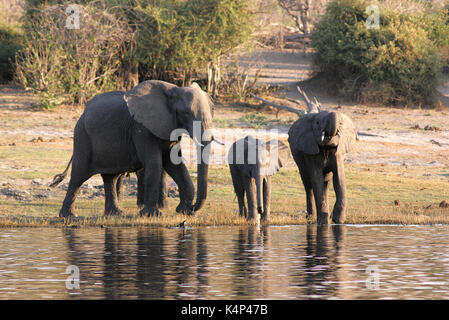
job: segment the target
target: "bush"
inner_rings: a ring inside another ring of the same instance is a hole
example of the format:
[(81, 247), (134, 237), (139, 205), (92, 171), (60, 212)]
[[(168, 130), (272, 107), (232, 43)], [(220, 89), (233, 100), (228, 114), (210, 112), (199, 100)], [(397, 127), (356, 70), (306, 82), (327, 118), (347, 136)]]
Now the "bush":
[(17, 51), (21, 48), (22, 44), (22, 36), (18, 29), (11, 26), (6, 25), (0, 23), (0, 83), (11, 81), (13, 78), (14, 73), (15, 55)]
[[(24, 32), (24, 48), (17, 55), (17, 78), (23, 86), (42, 93), (41, 97), (51, 97), (50, 101), (42, 101), (41, 105), (53, 106), (55, 102), (83, 103), (97, 93), (112, 90), (123, 89), (124, 81), (121, 75), (121, 67), (127, 59), (127, 53), (128, 43), (132, 41), (133, 34), (125, 19), (119, 19), (104, 8), (89, 5), (83, 6), (79, 5), (80, 13), (80, 29), (66, 29), (67, 5), (42, 6), (32, 14), (33, 18), (26, 21), (23, 26)], [(64, 97), (65, 99), (53, 99), (56, 97)]]
[[(210, 63), (218, 63), (219, 57), (248, 40), (252, 32), (252, 20), (248, 6), (249, 0), (185, 0), (155, 1), (123, 0), (107, 1), (27, 0), (24, 47), (17, 56), (17, 77), (23, 86), (32, 88), (41, 93), (42, 100), (40, 105), (46, 108), (51, 108), (61, 101), (60, 96), (65, 97), (68, 102), (82, 103), (97, 93), (109, 90), (128, 89), (139, 81), (132, 76), (139, 74), (140, 80), (157, 79), (173, 82), (183, 85), (189, 82), (197, 73), (206, 72)], [(65, 10), (69, 4), (77, 4), (80, 9), (80, 30), (64, 28), (67, 17)]]
[(449, 26), (443, 16), (448, 12), (441, 12), (403, 13), (384, 8), (380, 3), (380, 21), (378, 29), (368, 29), (365, 24), (368, 16), (365, 10), (372, 3), (362, 0), (336, 0), (329, 5), (324, 15), (316, 28), (312, 43), (316, 49), (315, 62), (323, 72), (330, 74), (335, 80), (334, 84), (343, 95), (355, 99), (373, 102), (397, 104), (428, 104), (432, 102), (432, 98), (441, 68), (443, 46), (447, 46)]
[(136, 48), (136, 57), (139, 64), (140, 74), (143, 79), (150, 78), (177, 82), (182, 85), (189, 82), (194, 75), (200, 72), (206, 72), (209, 63), (216, 62), (219, 57), (227, 53), (234, 48), (248, 41), (253, 30), (252, 15), (249, 10), (248, 0), (176, 0), (161, 3), (157, 5), (138, 6), (135, 11), (137, 27)]

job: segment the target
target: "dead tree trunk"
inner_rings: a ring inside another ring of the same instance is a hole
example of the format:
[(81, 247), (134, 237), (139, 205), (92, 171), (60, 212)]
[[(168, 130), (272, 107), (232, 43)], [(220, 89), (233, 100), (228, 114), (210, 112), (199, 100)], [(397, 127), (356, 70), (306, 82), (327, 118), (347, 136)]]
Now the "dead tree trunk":
[(207, 89), (207, 93), (213, 97), (215, 99), (218, 95), (218, 87), (219, 81), (221, 77), (220, 72), (220, 57), (219, 59), (218, 57), (216, 62), (210, 62), (208, 65), (208, 70)]

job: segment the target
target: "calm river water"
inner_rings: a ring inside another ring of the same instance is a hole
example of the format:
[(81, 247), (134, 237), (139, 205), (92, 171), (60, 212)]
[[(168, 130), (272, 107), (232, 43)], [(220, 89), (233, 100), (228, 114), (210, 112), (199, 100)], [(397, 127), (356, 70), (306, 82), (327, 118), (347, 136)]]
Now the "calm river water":
[(235, 299), (387, 299), (398, 298), (449, 299), (449, 226), (363, 226), (345, 225), (324, 227), (311, 226), (229, 227), (204, 227), (186, 230), (162, 228), (90, 228), (72, 229), (40, 228), (0, 229), (0, 299)]

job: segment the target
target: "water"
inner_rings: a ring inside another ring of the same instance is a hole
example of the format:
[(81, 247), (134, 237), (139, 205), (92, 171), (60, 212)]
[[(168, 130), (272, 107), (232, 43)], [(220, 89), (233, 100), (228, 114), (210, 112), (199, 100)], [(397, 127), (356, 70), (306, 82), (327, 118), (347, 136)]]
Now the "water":
[[(416, 299), (449, 299), (449, 226), (346, 226), (322, 227), (313, 226), (253, 227), (207, 227), (185, 230), (162, 228), (90, 228), (72, 229), (40, 228), (0, 229), (0, 299), (237, 299)], [(79, 271), (79, 282), (72, 280), (65, 270), (73, 264)]]

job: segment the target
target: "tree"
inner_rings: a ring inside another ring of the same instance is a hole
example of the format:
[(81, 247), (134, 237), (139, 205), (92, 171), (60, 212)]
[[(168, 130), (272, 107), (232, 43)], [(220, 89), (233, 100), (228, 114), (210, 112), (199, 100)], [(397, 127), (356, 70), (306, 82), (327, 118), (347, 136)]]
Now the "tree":
[(292, 17), (296, 24), (298, 29), (305, 34), (310, 33), (313, 26), (318, 20), (319, 16), (324, 13), (326, 7), (330, 0), (278, 0), (278, 5), (282, 8)]

